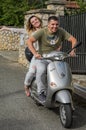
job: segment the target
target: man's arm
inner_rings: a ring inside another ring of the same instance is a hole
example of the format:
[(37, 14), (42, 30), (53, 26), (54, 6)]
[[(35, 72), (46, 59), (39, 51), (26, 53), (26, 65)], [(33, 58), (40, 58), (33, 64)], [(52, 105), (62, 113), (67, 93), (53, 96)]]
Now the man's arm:
[[(70, 36), (68, 40), (68, 41), (72, 43), (72, 48), (76, 45), (77, 41), (75, 37), (71, 36)], [(77, 50), (75, 49), (73, 49), (70, 53), (71, 56), (75, 56), (76, 55), (75, 51)]]
[(41, 56), (36, 50), (33, 45), (34, 42), (36, 42), (36, 39), (32, 36), (28, 39), (27, 43), (30, 50), (36, 58), (40, 58)]

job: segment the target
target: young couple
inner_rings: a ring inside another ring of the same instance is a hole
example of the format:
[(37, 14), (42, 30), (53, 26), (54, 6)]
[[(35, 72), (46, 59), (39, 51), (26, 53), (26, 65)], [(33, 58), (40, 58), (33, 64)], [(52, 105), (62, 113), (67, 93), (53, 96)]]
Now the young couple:
[[(27, 97), (28, 96), (30, 95), (29, 88), (32, 80), (34, 76), (35, 75), (36, 75), (37, 87), (37, 91), (39, 99), (43, 101), (45, 100), (45, 96), (44, 94), (46, 91), (46, 87), (45, 82), (47, 66), (49, 64), (49, 60), (41, 60), (41, 57), (46, 54), (46, 55), (50, 54), (54, 51), (55, 52), (60, 51), (62, 44), (63, 41), (67, 40), (72, 44), (72, 48), (74, 47), (77, 42), (76, 38), (74, 37), (69, 33), (65, 30), (63, 28), (59, 27), (59, 21), (57, 17), (55, 16), (50, 16), (48, 19), (48, 23), (47, 27), (43, 28), (42, 29), (42, 24), (41, 20), (37, 17), (35, 16), (31, 16), (28, 23), (28, 30), (31, 31), (32, 31), (32, 33), (27, 42), (28, 47), (33, 54), (33, 57), (30, 64), (29, 70), (26, 75), (24, 85), (26, 86), (24, 86)], [(70, 54), (71, 56), (75, 56), (75, 50), (72, 50)], [(38, 43), (38, 47), (37, 48), (33, 45), (37, 43), (36, 42)]]

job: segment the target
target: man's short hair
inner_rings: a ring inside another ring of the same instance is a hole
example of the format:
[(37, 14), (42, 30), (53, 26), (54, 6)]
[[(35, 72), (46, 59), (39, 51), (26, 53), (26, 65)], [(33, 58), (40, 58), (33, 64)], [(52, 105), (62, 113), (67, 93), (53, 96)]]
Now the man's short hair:
[(52, 20), (59, 21), (58, 17), (54, 16), (50, 16), (48, 19), (48, 23), (49, 22)]

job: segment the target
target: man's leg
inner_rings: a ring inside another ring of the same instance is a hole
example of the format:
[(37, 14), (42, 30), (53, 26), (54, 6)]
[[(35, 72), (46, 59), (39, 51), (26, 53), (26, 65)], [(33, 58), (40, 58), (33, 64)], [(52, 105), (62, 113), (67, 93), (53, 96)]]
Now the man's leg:
[(46, 82), (46, 78), (47, 68), (48, 62), (43, 60), (36, 60), (37, 65), (36, 68), (37, 66), (36, 74), (37, 86), (37, 90), (39, 96), (41, 93), (46, 91), (47, 83)]

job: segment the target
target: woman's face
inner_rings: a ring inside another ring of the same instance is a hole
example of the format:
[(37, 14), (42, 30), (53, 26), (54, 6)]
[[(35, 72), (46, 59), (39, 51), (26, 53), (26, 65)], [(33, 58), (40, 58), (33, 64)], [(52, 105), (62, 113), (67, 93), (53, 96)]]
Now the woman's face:
[(40, 28), (41, 24), (41, 23), (37, 17), (32, 17), (30, 21), (34, 28)]

